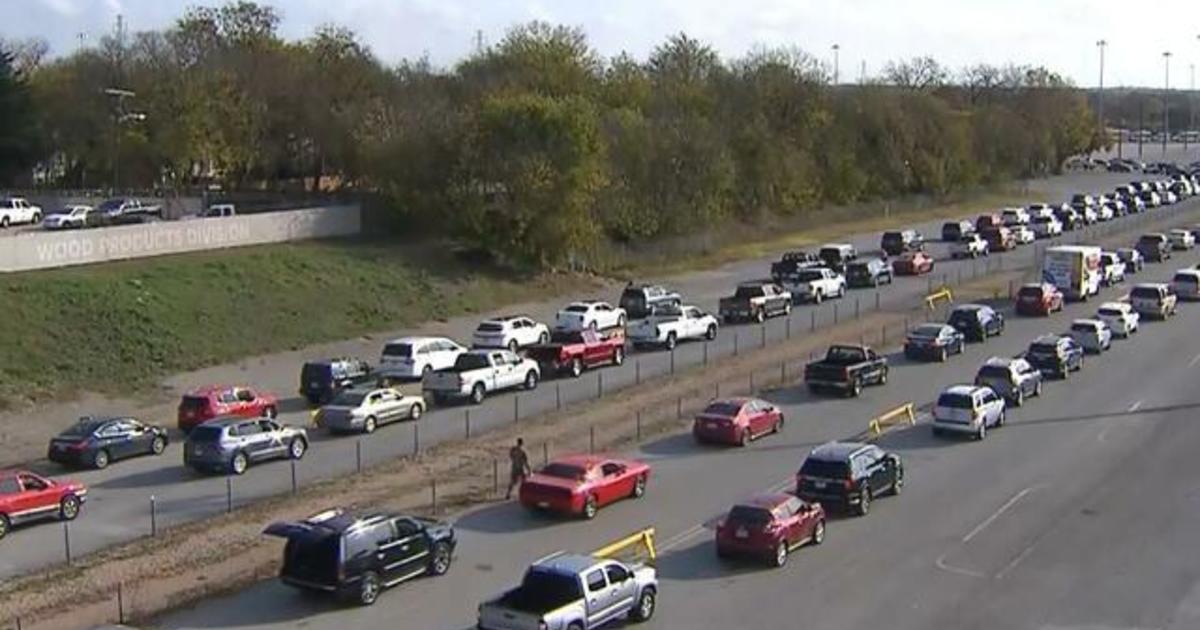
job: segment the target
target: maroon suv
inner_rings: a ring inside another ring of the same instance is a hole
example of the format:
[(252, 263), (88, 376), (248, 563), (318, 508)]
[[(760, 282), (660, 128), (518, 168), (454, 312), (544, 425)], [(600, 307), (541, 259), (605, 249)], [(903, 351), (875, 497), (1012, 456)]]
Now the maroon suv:
[(734, 506), (725, 517), (718, 522), (716, 530), (716, 544), (718, 557), (748, 556), (765, 560), (774, 566), (781, 567), (785, 564), (790, 553), (804, 544), (819, 544), (824, 540), (825, 526), (825, 512), (820, 504), (806, 502), (794, 495), (785, 493), (772, 493), (760, 495)]

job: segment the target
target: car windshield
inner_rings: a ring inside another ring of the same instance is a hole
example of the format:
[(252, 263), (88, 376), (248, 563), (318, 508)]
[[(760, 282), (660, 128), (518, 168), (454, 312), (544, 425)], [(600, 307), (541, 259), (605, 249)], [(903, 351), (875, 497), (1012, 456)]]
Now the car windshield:
[(188, 437), (189, 441), (196, 443), (212, 443), (220, 441), (224, 431), (224, 427), (209, 425), (200, 425), (192, 430)]
[(494, 322), (485, 322), (478, 325), (477, 332), (486, 333), (502, 332), (505, 328), (502, 324)]
[(1160, 298), (1160, 293), (1156, 288), (1146, 287), (1135, 287), (1131, 292), (1131, 297), (1135, 298), (1144, 299), (1156, 300)]
[(581, 480), (585, 478), (586, 474), (586, 470), (582, 467), (574, 465), (559, 463), (551, 463), (539, 470), (540, 474), (551, 477), (573, 480)]
[(564, 310), (565, 312), (574, 313), (585, 313), (589, 311), (588, 306), (584, 305), (568, 305)]
[(800, 474), (806, 476), (840, 479), (849, 478), (849, 474), (850, 470), (847, 462), (839, 461), (830, 461), (811, 457), (805, 460), (800, 470)]
[(864, 351), (860, 348), (845, 346), (833, 346), (828, 351), (826, 357), (827, 361), (837, 364), (846, 364), (863, 361), (866, 359)]
[(942, 330), (942, 326), (938, 325), (921, 325), (909, 332), (909, 337), (930, 338), (935, 338), (941, 335)]
[(710, 403), (704, 410), (702, 414), (726, 417), (734, 417), (739, 413), (742, 407), (742, 403), (722, 402)]
[(982, 378), (997, 378), (1007, 380), (1011, 374), (1007, 366), (993, 365), (985, 365), (978, 371), (978, 376)]
[(488, 357), (483, 354), (466, 353), (458, 356), (455, 361), (454, 368), (457, 371), (462, 371), (480, 369), (489, 367)]
[(1110, 308), (1098, 308), (1098, 314), (1102, 316), (1114, 317), (1118, 317), (1118, 318), (1123, 316), (1123, 311), (1118, 309)]
[(1042, 289), (1039, 287), (1024, 287), (1019, 290), (1018, 295), (1020, 297), (1027, 297), (1040, 298), (1042, 295)]
[(759, 297), (764, 294), (763, 289), (759, 286), (739, 286), (735, 294), (735, 298), (741, 298), (745, 299)]
[(123, 205), (123, 200), (119, 199), (111, 199), (103, 202), (97, 207), (101, 210), (113, 210), (118, 209)]
[(856, 263), (851, 265), (847, 269), (847, 274), (854, 276), (862, 276), (869, 275), (870, 271), (868, 264), (864, 263)]
[(199, 396), (183, 396), (181, 403), (181, 409), (188, 411), (201, 411), (207, 409), (209, 406), (209, 400), (207, 397)]
[(756, 527), (760, 527), (772, 521), (773, 517), (770, 511), (762, 507), (737, 505), (730, 510), (726, 520), (730, 524)]
[(1174, 276), (1173, 281), (1177, 283), (1196, 283), (1196, 277), (1190, 274), (1183, 273), (1179, 273)]
[(971, 396), (960, 393), (951, 393), (947, 392), (940, 395), (937, 401), (936, 405), (940, 407), (959, 409), (973, 409), (974, 405)]
[(332, 372), (332, 368), (330, 364), (326, 363), (307, 363), (302, 367), (301, 376), (301, 380), (306, 383), (314, 382), (323, 383), (330, 380)]
[(1035, 343), (1030, 346), (1028, 354), (1032, 356), (1051, 357), (1057, 356), (1058, 349), (1056, 344), (1049, 344)]
[(820, 271), (812, 270), (802, 270), (796, 274), (796, 279), (801, 282), (810, 282), (820, 280), (824, 277)]
[(1081, 332), (1088, 333), (1095, 332), (1095, 327), (1090, 324), (1080, 323), (1073, 323), (1069, 329), (1076, 332)]
[(397, 358), (411, 358), (413, 353), (412, 345), (408, 343), (392, 343), (385, 346), (383, 350), (383, 356)]
[(367, 396), (367, 392), (346, 391), (338, 394), (333, 400), (331, 404), (335, 406), (343, 406), (356, 407), (360, 405)]

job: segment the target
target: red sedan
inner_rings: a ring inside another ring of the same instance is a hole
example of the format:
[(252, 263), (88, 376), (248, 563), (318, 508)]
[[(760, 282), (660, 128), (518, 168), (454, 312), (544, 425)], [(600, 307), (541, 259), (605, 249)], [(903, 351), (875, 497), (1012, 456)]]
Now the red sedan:
[(896, 275), (918, 275), (930, 272), (934, 269), (934, 258), (927, 253), (918, 251), (906, 253), (898, 258), (893, 262), (893, 270)]
[(6, 536), (13, 525), (35, 520), (48, 519), (72, 520), (76, 518), (87, 495), (87, 489), (83, 484), (72, 481), (54, 481), (26, 471), (0, 471), (0, 539)]
[(784, 417), (781, 410), (769, 402), (752, 398), (729, 398), (712, 401), (694, 420), (693, 433), (696, 440), (703, 443), (720, 443), (744, 446), (751, 440), (767, 434), (777, 433), (783, 425)]
[(595, 455), (576, 455), (556, 459), (524, 481), (519, 490), (520, 503), (530, 509), (545, 510), (573, 515), (581, 515), (588, 520), (594, 518), (599, 508), (625, 498), (639, 498), (643, 496), (651, 468), (643, 462), (618, 459)]
[(773, 566), (781, 567), (786, 563), (789, 553), (806, 544), (822, 544), (825, 532), (825, 512), (820, 504), (806, 502), (792, 494), (772, 493), (757, 496), (748, 501), (735, 505), (725, 517), (718, 522), (716, 530), (716, 543), (718, 556), (724, 558), (737, 555), (761, 558), (770, 562)]
[(1064, 298), (1062, 292), (1053, 285), (1046, 283), (1023, 284), (1016, 295), (1016, 310), (1019, 315), (1048, 315), (1056, 311), (1061, 311), (1064, 306)]
[(273, 395), (256, 391), (251, 388), (242, 386), (209, 386), (191, 391), (182, 397), (178, 410), (178, 428), (186, 433), (199, 424), (220, 417), (258, 417), (275, 418), (277, 414), (277, 398)]

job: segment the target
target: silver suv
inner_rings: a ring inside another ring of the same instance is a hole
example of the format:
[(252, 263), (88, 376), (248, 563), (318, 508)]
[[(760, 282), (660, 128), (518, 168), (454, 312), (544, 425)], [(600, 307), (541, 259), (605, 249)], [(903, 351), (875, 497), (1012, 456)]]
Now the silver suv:
[(192, 430), (184, 447), (184, 465), (201, 472), (225, 472), (242, 475), (251, 464), (272, 459), (302, 459), (309, 445), (305, 428), (287, 426), (270, 419), (219, 418), (199, 425)]
[(1043, 378), (1042, 373), (1023, 358), (990, 357), (981, 367), (977, 373), (975, 380), (976, 385), (989, 387), (1015, 406), (1021, 406), (1027, 397), (1041, 396)]

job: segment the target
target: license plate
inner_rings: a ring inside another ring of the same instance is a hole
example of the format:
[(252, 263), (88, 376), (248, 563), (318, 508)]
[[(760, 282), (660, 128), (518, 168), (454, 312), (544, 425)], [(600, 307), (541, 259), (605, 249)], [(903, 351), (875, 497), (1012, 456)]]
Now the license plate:
[(204, 451), (202, 447), (196, 447), (192, 450), (195, 455), (199, 455), (203, 454)]
[(735, 532), (735, 537), (741, 539), (748, 538), (748, 531), (744, 528), (738, 528)]
[(705, 426), (710, 429), (714, 429), (718, 428), (718, 423), (713, 421), (710, 421), (706, 422)]
[(545, 501), (542, 501), (537, 503), (538, 507), (544, 509), (549, 507), (549, 503)]
[(826, 481), (817, 480), (813, 482), (814, 487), (818, 489), (824, 489), (826, 486)]
[(315, 389), (319, 389), (320, 387), (320, 383), (315, 381), (310, 383), (310, 388)]

